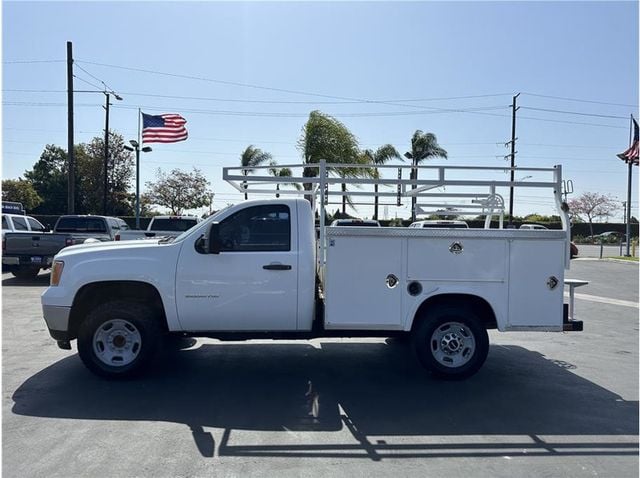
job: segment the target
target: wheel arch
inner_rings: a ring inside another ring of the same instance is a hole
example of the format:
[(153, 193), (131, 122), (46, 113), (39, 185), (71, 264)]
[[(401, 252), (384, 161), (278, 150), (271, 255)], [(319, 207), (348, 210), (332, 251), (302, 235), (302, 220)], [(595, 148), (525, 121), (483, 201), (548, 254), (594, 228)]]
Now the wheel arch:
[(168, 332), (167, 319), (163, 303), (159, 292), (156, 287), (146, 282), (138, 281), (105, 281), (86, 284), (77, 292), (74, 298), (69, 319), (69, 335), (71, 340), (77, 338), (80, 325), (90, 310), (100, 305), (113, 300), (132, 300), (146, 305), (153, 309), (163, 332)]
[(487, 300), (477, 295), (464, 293), (444, 293), (431, 296), (423, 301), (414, 313), (410, 330), (414, 330), (417, 324), (426, 316), (428, 311), (436, 307), (443, 306), (468, 307), (478, 315), (482, 321), (482, 323), (486, 329), (497, 329), (497, 317), (493, 308)]

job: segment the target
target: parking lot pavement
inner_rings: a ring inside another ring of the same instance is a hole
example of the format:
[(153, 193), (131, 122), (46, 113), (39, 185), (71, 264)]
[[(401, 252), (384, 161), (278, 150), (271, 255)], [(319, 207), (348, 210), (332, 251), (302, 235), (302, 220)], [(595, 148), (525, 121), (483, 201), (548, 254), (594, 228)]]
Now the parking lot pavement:
[[(638, 463), (638, 307), (577, 299), (576, 313), (586, 326), (582, 333), (491, 333), (492, 346), (485, 367), (473, 378), (460, 382), (439, 382), (425, 374), (403, 344), (382, 339), (318, 340), (294, 343), (265, 341), (221, 343), (206, 338), (192, 347), (163, 357), (149, 376), (133, 381), (103, 381), (85, 370), (74, 351), (60, 351), (49, 337), (40, 314), (39, 296), (46, 286), (49, 274), (42, 274), (34, 284), (20, 282), (5, 273), (2, 291), (3, 372), (3, 471), (6, 476), (86, 477), (91, 476), (406, 476), (489, 477), (590, 476), (637, 477)], [(568, 276), (592, 281), (580, 290), (582, 294), (638, 303), (638, 264), (574, 261)]]

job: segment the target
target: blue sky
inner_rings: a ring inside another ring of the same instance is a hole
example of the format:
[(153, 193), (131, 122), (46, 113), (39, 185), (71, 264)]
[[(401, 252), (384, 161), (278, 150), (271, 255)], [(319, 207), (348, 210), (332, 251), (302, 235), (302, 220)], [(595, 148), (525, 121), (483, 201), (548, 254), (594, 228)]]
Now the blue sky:
[[(511, 133), (511, 97), (519, 92), (517, 164), (523, 167), (547, 167), (562, 163), (565, 177), (574, 181), (574, 197), (585, 191), (595, 191), (626, 200), (627, 166), (614, 156), (629, 145), (629, 114), (638, 115), (638, 2), (346, 2), (260, 3), (107, 2), (3, 2), (3, 178), (17, 178), (33, 166), (46, 143), (66, 147), (66, 41), (74, 42), (76, 89), (94, 89), (100, 79), (125, 98), (111, 108), (110, 128), (131, 139), (137, 135), (137, 107), (148, 113), (181, 113), (188, 121), (189, 141), (166, 145), (153, 145), (154, 151), (141, 158), (141, 183), (153, 180), (156, 170), (201, 168), (215, 190), (215, 209), (242, 197), (221, 180), (221, 167), (236, 165), (243, 149), (251, 143), (271, 153), (280, 164), (301, 162), (296, 143), (310, 110), (318, 109), (339, 118), (359, 138), (362, 149), (392, 143), (401, 153), (409, 149), (411, 135), (417, 129), (434, 132), (450, 157), (432, 164), (504, 166)], [(102, 135), (104, 95), (76, 92), (75, 143)], [(515, 214), (552, 213), (552, 199), (528, 191), (516, 195)], [(633, 214), (638, 216), (638, 171), (635, 167)], [(459, 109), (491, 108), (479, 112), (434, 112), (427, 108)], [(394, 102), (414, 107), (356, 101), (344, 103), (344, 98)], [(407, 217), (406, 209), (387, 208), (386, 214)], [(371, 211), (362, 206), (357, 214), (370, 217)]]

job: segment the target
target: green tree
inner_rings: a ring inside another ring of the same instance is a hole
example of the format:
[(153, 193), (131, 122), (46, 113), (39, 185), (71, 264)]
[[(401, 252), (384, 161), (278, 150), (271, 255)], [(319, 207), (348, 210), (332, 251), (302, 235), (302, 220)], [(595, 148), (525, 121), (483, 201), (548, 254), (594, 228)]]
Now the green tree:
[[(67, 210), (68, 171), (67, 166), (67, 151), (59, 146), (47, 145), (38, 160), (30, 171), (26, 171), (24, 175), (43, 201), (33, 212), (37, 214), (61, 214)], [(80, 214), (94, 214), (103, 212), (104, 172), (104, 139), (96, 136), (90, 143), (76, 145), (73, 150), (76, 164), (75, 179), (75, 211)], [(124, 149), (124, 141), (121, 135), (110, 131), (109, 144), (107, 212), (113, 215), (131, 215), (133, 211), (132, 205), (134, 198), (129, 192), (134, 172), (132, 154)]]
[[(447, 159), (447, 151), (438, 144), (435, 134), (431, 133), (424, 133), (420, 130), (416, 130), (411, 139), (411, 151), (405, 153), (405, 157), (411, 161), (413, 166), (417, 166), (424, 161), (437, 157)], [(416, 196), (412, 196), (411, 220), (415, 222), (416, 216)], [(418, 169), (412, 167), (410, 179), (418, 179)], [(411, 189), (416, 189), (415, 184)]]
[[(362, 154), (366, 159), (369, 162), (375, 165), (382, 165), (393, 159), (398, 159), (402, 160), (402, 158), (395, 148), (390, 144), (385, 144), (374, 151), (370, 149), (365, 149)], [(374, 212), (373, 219), (378, 220), (378, 205), (379, 201), (378, 194), (378, 186), (377, 182), (374, 186), (375, 197), (374, 195)], [(379, 170), (374, 169), (374, 175), (376, 179), (379, 178)]]
[(32, 184), (33, 188), (43, 202), (33, 209), (32, 213), (37, 214), (59, 214), (64, 213), (67, 209), (67, 153), (64, 149), (48, 143), (45, 147), (38, 160), (30, 171), (24, 172), (24, 177)]
[[(108, 215), (125, 216), (134, 215), (134, 207), (135, 195), (129, 192), (135, 177), (135, 163), (133, 154), (124, 148), (125, 144), (123, 137), (115, 132), (109, 131), (109, 155), (107, 165), (107, 211)], [(94, 137), (90, 143), (79, 145), (76, 150), (77, 174), (78, 209), (79, 213), (102, 213), (104, 200), (104, 137)]]
[[(243, 152), (240, 159), (241, 165), (243, 167), (242, 174), (246, 176), (254, 171), (252, 169), (266, 162), (271, 160), (272, 157), (270, 153), (262, 151), (262, 150), (250, 144)], [(248, 200), (248, 195), (245, 191), (245, 200)], [(246, 181), (242, 183), (246, 188)]]
[(2, 180), (2, 201), (20, 202), (27, 211), (31, 211), (43, 202), (42, 198), (38, 195), (31, 182), (19, 178), (16, 180), (10, 179)]
[[(301, 136), (298, 142), (298, 148), (302, 154), (304, 163), (310, 165), (317, 164), (323, 159), (330, 163), (339, 163), (348, 164), (357, 162), (360, 154), (358, 142), (356, 138), (344, 124), (332, 117), (319, 111), (312, 111), (307, 122), (303, 127)], [(317, 177), (319, 173), (319, 168), (310, 166), (304, 168), (303, 177)], [(356, 170), (350, 172), (341, 169), (340, 175), (344, 177), (351, 173), (360, 173)], [(309, 192), (312, 188), (312, 183), (305, 183), (302, 187)], [(308, 194), (307, 199), (311, 201), (312, 197)]]
[(169, 175), (163, 173), (161, 169), (158, 169), (156, 174), (157, 180), (154, 182), (147, 182), (146, 186), (148, 189), (146, 196), (151, 204), (169, 208), (174, 215), (180, 215), (184, 210), (210, 206), (211, 192), (207, 187), (211, 184), (197, 168), (193, 168), (193, 172), (189, 173), (178, 169), (173, 169)]

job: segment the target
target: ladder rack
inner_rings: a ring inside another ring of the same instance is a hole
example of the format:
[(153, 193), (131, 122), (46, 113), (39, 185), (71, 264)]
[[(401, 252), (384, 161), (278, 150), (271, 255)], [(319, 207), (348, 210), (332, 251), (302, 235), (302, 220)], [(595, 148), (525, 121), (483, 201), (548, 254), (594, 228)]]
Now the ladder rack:
[[(327, 163), (323, 160), (318, 163), (280, 165), (276, 168), (289, 168), (293, 174), (288, 177), (269, 175), (274, 166), (259, 166), (250, 168), (254, 174), (249, 175), (249, 168), (237, 166), (223, 168), (223, 179), (241, 193), (279, 195), (303, 195), (312, 202), (313, 212), (320, 215), (320, 248), (324, 257), (326, 208), (329, 197), (336, 196), (396, 198), (396, 205), (401, 207), (403, 199), (414, 197), (422, 213), (445, 215), (485, 215), (485, 228), (489, 229), (492, 216), (499, 216), (499, 228), (503, 229), (504, 207), (503, 197), (497, 193), (497, 188), (547, 189), (551, 191), (563, 228), (567, 235), (567, 249), (570, 241), (570, 229), (567, 204), (562, 201), (562, 168), (560, 164), (550, 168), (540, 168), (453, 166), (376, 165), (368, 164), (343, 164)], [(544, 181), (494, 180), (498, 176), (511, 171), (545, 177)], [(410, 179), (410, 171), (419, 171), (421, 178)], [(384, 171), (396, 173), (394, 178), (382, 177)], [(457, 211), (443, 211), (437, 207), (453, 208)], [(457, 201), (452, 204), (442, 202), (443, 198)], [(341, 189), (350, 185), (357, 189), (345, 191)], [(445, 188), (446, 192), (433, 192), (438, 188)], [(417, 202), (437, 199), (441, 202)], [(287, 185), (298, 185), (298, 188), (286, 188)], [(387, 187), (395, 187), (392, 192)], [(437, 208), (432, 211), (425, 208)]]

